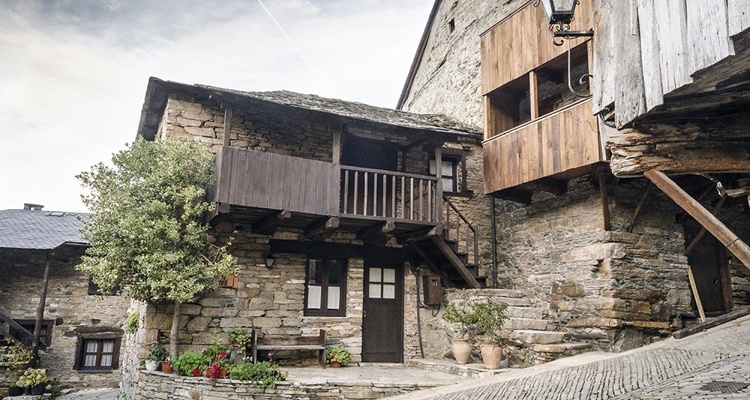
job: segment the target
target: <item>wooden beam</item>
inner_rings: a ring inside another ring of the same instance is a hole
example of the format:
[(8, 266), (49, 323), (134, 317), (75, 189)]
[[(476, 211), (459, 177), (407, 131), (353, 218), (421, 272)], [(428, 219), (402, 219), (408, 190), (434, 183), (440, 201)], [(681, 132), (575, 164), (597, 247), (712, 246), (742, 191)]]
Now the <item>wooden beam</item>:
[(740, 260), (746, 268), (750, 269), (750, 247), (744, 242), (725, 225), (688, 194), (673, 181), (661, 171), (655, 170), (649, 170), (643, 174), (650, 180), (712, 234), (733, 254)]
[(437, 236), (442, 235), (445, 227), (441, 224), (434, 227), (415, 230), (398, 235), (397, 238), (398, 242), (403, 244), (428, 238), (433, 236)]
[(229, 147), (230, 145), (231, 133), (231, 129), (232, 109), (228, 107), (226, 109), (225, 107), (224, 120), (223, 143), (223, 145)]
[(340, 164), (341, 152), (341, 132), (337, 131), (333, 133), (332, 156), (332, 162), (335, 164)]
[(702, 303), (697, 287), (694, 276), (692, 271), (692, 267), (688, 266), (688, 273), (689, 281), (690, 285), (698, 310), (700, 317), (702, 323), (706, 321), (705, 311), (703, 307)]
[(331, 232), (336, 229), (340, 226), (340, 221), (338, 217), (329, 217), (319, 220), (304, 230), (304, 235), (307, 238), (314, 238)]
[[(686, 248), (683, 253), (685, 256), (689, 255), (698, 243), (703, 237), (707, 231), (703, 226), (696, 236)], [(726, 200), (722, 196), (712, 212), (712, 215), (717, 216), (719, 212), (725, 201)]]
[(290, 210), (283, 210), (278, 212), (277, 212), (270, 215), (253, 224), (251, 228), (252, 233), (269, 235), (274, 233), (278, 227), (280, 223), (291, 218), (292, 214)]
[(381, 224), (377, 224), (359, 231), (357, 233), (358, 238), (363, 240), (367, 240), (375, 238), (387, 238), (395, 229), (395, 221), (387, 221)]
[(39, 352), (41, 328), (44, 316), (45, 306), (48, 288), (50, 269), (50, 265), (55, 256), (55, 250), (52, 251), (47, 258), (43, 274), (42, 286), (39, 293), (39, 301), (37, 309), (35, 324), (32, 341), (32, 364), (37, 367), (39, 360)]
[(632, 233), (635, 224), (638, 218), (648, 196), (651, 185), (650, 182), (647, 182), (642, 194), (641, 198), (631, 219), (626, 232)]
[(416, 242), (415, 242), (410, 245), (415, 251), (429, 267), (433, 272), (438, 274), (441, 278), (442, 283), (448, 288), (454, 288), (455, 286), (448, 276), (446, 272), (437, 265), (434, 261)]
[(704, 323), (686, 328), (673, 332), (673, 338), (680, 339), (698, 333), (717, 326), (723, 324), (750, 314), (750, 307), (745, 306), (724, 314)]
[(306, 255), (312, 258), (334, 259), (357, 258), (370, 259), (385, 262), (392, 262), (396, 263), (405, 262), (414, 259), (416, 255), (412, 248), (385, 248), (381, 246), (359, 245), (355, 244), (312, 241), (286, 240), (277, 239), (269, 239), (270, 252), (274, 254), (297, 254)]
[(436, 174), (437, 182), (436, 180), (435, 207), (435, 220), (437, 223), (441, 223), (443, 219), (442, 210), (443, 201), (442, 200), (443, 193), (442, 170), (442, 149), (439, 145), (435, 149), (435, 166)]
[(539, 109), (538, 86), (538, 80), (536, 72), (532, 70), (529, 73), (529, 89), (530, 111), (530, 119), (533, 120), (537, 119), (539, 116)]

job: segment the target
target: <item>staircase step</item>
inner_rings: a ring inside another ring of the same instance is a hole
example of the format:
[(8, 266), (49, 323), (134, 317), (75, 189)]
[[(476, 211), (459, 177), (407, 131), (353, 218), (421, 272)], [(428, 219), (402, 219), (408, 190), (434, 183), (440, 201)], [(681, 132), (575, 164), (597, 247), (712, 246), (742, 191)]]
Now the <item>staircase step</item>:
[(516, 298), (525, 298), (526, 294), (520, 291), (518, 291), (510, 289), (492, 289), (492, 293), (495, 297)]
[(541, 353), (548, 353), (563, 354), (572, 355), (587, 351), (593, 347), (590, 343), (582, 342), (567, 342), (569, 343), (547, 344), (538, 344), (533, 346), (532, 349), (533, 351)]
[(513, 330), (535, 330), (542, 331), (546, 330), (548, 326), (548, 322), (544, 320), (539, 319), (521, 318), (509, 318), (502, 327)]
[(520, 307), (525, 307), (527, 308), (535, 304), (532, 300), (525, 298), (521, 298), (499, 297), (494, 297), (495, 300), (501, 301), (505, 303), (509, 306)]
[(506, 310), (506, 315), (511, 318), (524, 318), (539, 319), (543, 319), (546, 313), (546, 310), (541, 308), (529, 307), (509, 306)]
[(510, 338), (515, 339), (527, 344), (553, 344), (562, 342), (565, 338), (566, 334), (565, 332), (558, 332), (535, 330), (514, 330)]

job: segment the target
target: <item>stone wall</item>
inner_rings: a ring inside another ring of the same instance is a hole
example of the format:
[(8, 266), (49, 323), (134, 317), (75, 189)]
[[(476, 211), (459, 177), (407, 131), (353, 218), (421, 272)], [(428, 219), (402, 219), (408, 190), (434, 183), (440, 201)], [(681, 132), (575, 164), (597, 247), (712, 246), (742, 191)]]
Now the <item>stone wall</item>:
[[(110, 372), (80, 372), (73, 369), (75, 361), (78, 334), (81, 330), (101, 328), (109, 328), (121, 331), (127, 315), (128, 301), (120, 296), (105, 296), (88, 295), (88, 277), (75, 270), (74, 265), (80, 262), (79, 258), (82, 250), (76, 250), (68, 254), (57, 255), (70, 261), (53, 263), (51, 267), (45, 310), (44, 319), (54, 321), (51, 343), (47, 350), (41, 352), (41, 367), (46, 368), (49, 377), (56, 380), (64, 387), (87, 388), (116, 387), (121, 379), (121, 369), (116, 369)], [(14, 278), (0, 281), (0, 296), (3, 313), (15, 319), (35, 319), (46, 258), (46, 252), (37, 252), (19, 257), (9, 255), (5, 249), (0, 256), (0, 275)]]
[[(402, 109), (406, 111), (421, 113), (437, 113), (444, 114), (467, 124), (479, 127), (483, 126), (483, 112), (480, 69), (480, 35), (523, 4), (526, 0), (507, 0), (499, 1), (477, 0), (465, 1), (441, 1), (432, 27), (421, 63), (417, 71), (409, 94), (405, 100)], [(455, 27), (452, 31), (449, 23), (452, 19)]]
[(349, 383), (338, 385), (334, 383), (306, 384), (302, 385), (284, 381), (278, 382), (275, 389), (263, 389), (255, 387), (245, 382), (226, 379), (215, 379), (184, 377), (173, 375), (165, 375), (157, 372), (151, 373), (143, 371), (140, 376), (136, 400), (160, 400), (185, 399), (202, 400), (225, 399), (231, 400), (252, 398), (257, 400), (292, 399), (319, 399), (324, 400), (353, 399), (375, 399), (407, 393), (424, 388), (417, 385), (386, 385)]

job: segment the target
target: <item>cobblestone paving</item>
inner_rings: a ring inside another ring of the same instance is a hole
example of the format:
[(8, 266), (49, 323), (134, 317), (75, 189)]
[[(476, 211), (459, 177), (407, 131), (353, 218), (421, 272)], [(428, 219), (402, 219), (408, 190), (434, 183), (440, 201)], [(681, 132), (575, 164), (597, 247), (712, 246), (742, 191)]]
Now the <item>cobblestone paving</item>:
[(462, 388), (457, 386), (446, 387), (420, 393), (418, 399), (443, 400), (474, 399), (552, 400), (595, 399), (627, 400), (644, 399), (750, 399), (750, 387), (744, 387), (734, 393), (706, 390), (704, 385), (717, 381), (734, 388), (750, 383), (750, 358), (747, 354), (750, 347), (750, 318), (746, 317), (705, 333), (679, 340), (673, 339), (615, 357), (581, 365), (556, 369), (536, 373), (534, 367), (528, 369), (528, 376), (510, 379), (504, 379), (502, 374), (495, 377), (484, 379), (482, 385)]

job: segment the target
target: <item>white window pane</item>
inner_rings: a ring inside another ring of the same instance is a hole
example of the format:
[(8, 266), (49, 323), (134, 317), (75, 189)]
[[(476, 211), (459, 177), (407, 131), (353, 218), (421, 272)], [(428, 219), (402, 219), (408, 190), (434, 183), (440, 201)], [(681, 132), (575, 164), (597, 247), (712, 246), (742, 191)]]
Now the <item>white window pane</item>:
[(370, 282), (382, 282), (382, 269), (380, 268), (370, 268), (370, 272), (369, 279)]
[(84, 367), (92, 367), (96, 366), (96, 355), (92, 354), (93, 355), (86, 355), (84, 359)]
[(105, 353), (111, 353), (113, 352), (114, 344), (114, 340), (104, 340), (103, 343), (102, 352)]
[(85, 352), (89, 353), (93, 353), (97, 352), (98, 348), (98, 341), (96, 340), (87, 340), (86, 343), (86, 347)]
[(386, 299), (395, 299), (395, 285), (391, 285), (385, 284), (387, 285), (383, 285), (383, 298)]
[(381, 285), (379, 284), (370, 284), (369, 287), (369, 298), (381, 298)]
[(328, 286), (328, 302), (327, 304), (328, 310), (336, 309), (340, 309), (340, 294), (341, 290), (340, 287), (332, 286)]
[(436, 175), (435, 161), (434, 159), (430, 159), (429, 162), (429, 174), (434, 176), (435, 175)]
[(441, 166), (442, 164), (442, 176), (453, 176), (453, 165), (452, 161), (442, 161)]
[(395, 269), (383, 269), (383, 282), (388, 283), (394, 283), (396, 282), (395, 277)]
[(320, 286), (316, 286), (310, 285), (308, 288), (308, 301), (307, 305), (308, 309), (321, 309), (321, 303), (322, 291)]
[(453, 179), (451, 178), (444, 178), (446, 177), (442, 178), (443, 187), (443, 191), (449, 191), (449, 192), (453, 190)]
[(105, 367), (111, 367), (112, 365), (112, 355), (110, 354), (106, 355), (102, 355), (101, 364), (100, 366)]

